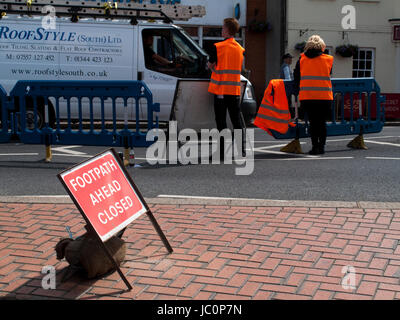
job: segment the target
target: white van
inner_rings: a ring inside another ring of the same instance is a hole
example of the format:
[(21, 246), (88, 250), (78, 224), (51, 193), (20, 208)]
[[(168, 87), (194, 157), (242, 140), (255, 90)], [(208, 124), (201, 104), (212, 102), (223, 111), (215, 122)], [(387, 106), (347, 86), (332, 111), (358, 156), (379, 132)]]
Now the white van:
[[(207, 55), (189, 35), (181, 28), (168, 23), (139, 21), (136, 25), (131, 25), (127, 20), (83, 19), (73, 22), (66, 18), (57, 18), (56, 29), (44, 29), (40, 17), (22, 17), (14, 15), (7, 15), (0, 20), (0, 84), (9, 93), (18, 80), (143, 80), (152, 92), (154, 102), (160, 103), (159, 121), (169, 121), (176, 84), (178, 78), (209, 78), (209, 72), (206, 68)], [(250, 122), (255, 115), (257, 108), (251, 83), (248, 82), (242, 107), (246, 122)], [(149, 52), (158, 54), (166, 60), (155, 60), (148, 56)], [(140, 119), (146, 119), (146, 106), (142, 104)], [(60, 108), (60, 119), (66, 118), (66, 108)], [(132, 104), (131, 117), (135, 118), (135, 109)], [(44, 119), (43, 114), (38, 114), (38, 122)], [(50, 112), (50, 118), (54, 117), (54, 112)], [(123, 112), (116, 112), (122, 118)], [(100, 113), (93, 115), (99, 119)]]

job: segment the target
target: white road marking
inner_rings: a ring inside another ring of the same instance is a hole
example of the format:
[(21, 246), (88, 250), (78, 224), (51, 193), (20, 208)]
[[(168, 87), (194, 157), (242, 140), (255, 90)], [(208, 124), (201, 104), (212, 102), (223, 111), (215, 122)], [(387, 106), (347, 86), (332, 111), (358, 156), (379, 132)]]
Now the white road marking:
[[(277, 143), (277, 141), (266, 141), (258, 140), (260, 141), (255, 140), (254, 143)], [(288, 143), (292, 140), (287, 140), (288, 142), (286, 143)], [(284, 141), (286, 140), (282, 140), (280, 141)], [(306, 142), (301, 142), (304, 143)]]
[(52, 153), (52, 156), (56, 156), (71, 157), (77, 157), (88, 158), (93, 157), (92, 155), (82, 154), (84, 155), (70, 154), (60, 154)]
[(369, 140), (364, 139), (364, 142), (379, 144), (383, 145), (387, 145), (391, 146), (400, 147), (400, 144), (391, 143), (387, 142), (380, 142)]
[[(254, 148), (254, 150), (264, 150), (276, 148), (281, 148), (286, 146), (288, 144), (277, 144), (279, 145), (274, 145), (270, 146), (260, 147)], [(305, 144), (305, 142), (301, 142), (300, 144)]]
[(400, 160), (400, 158), (388, 157), (366, 157), (366, 159), (375, 160)]
[[(277, 148), (281, 148), (286, 146), (288, 144), (279, 144), (281, 145), (270, 146), (255, 148), (254, 147), (254, 152), (264, 153), (269, 154), (274, 154), (298, 157), (299, 158), (315, 158), (319, 159), (319, 157), (311, 155), (305, 154), (288, 153), (280, 151), (268, 150), (270, 149)], [(300, 142), (300, 146), (301, 145), (307, 144), (304, 142)], [(258, 160), (270, 160), (268, 159), (255, 159)]]
[[(354, 139), (354, 136), (350, 137), (352, 138), (333, 139), (327, 139), (327, 143), (330, 142), (337, 142), (346, 141), (350, 141)], [(399, 138), (400, 136), (383, 136), (379, 137), (368, 137), (369, 141), (371, 139), (384, 139), (395, 138)]]
[(302, 154), (288, 153), (280, 151), (266, 150), (254, 150), (260, 153), (269, 154), (276, 154), (281, 155), (292, 156), (300, 158), (319, 158), (316, 156), (309, 155), (305, 154)]
[(298, 158), (289, 158), (271, 159), (254, 159), (257, 161), (263, 160), (274, 161), (294, 161), (313, 160), (343, 160), (354, 159), (354, 157), (330, 157), (320, 156), (322, 157), (316, 156), (312, 156), (314, 157), (309, 156), (308, 157)]
[[(215, 200), (255, 200), (257, 199), (238, 198), (219, 197), (213, 197), (195, 196), (176, 195), (166, 195), (160, 194), (162, 195), (157, 195), (157, 198), (175, 198), (194, 199)], [(276, 201), (280, 201), (284, 202), (284, 200), (278, 200)]]
[(87, 155), (86, 153), (74, 150), (70, 150), (70, 149), (80, 147), (75, 145), (73, 146), (68, 146), (56, 147), (52, 147), (52, 151), (56, 151), (71, 155)]
[(39, 155), (39, 153), (3, 153), (5, 154), (0, 154), (0, 156), (30, 156)]
[(16, 197), (32, 198), (30, 197), (41, 198), (70, 198), (70, 196), (66, 195), (23, 195), (22, 196), (18, 196)]

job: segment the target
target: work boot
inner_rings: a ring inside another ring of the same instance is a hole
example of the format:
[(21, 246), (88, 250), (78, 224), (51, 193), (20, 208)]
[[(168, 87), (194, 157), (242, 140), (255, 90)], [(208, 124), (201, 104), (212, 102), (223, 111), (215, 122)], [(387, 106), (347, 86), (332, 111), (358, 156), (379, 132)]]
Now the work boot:
[(309, 155), (319, 155), (320, 153), (320, 148), (319, 148), (315, 146), (314, 145), (310, 151), (309, 150)]

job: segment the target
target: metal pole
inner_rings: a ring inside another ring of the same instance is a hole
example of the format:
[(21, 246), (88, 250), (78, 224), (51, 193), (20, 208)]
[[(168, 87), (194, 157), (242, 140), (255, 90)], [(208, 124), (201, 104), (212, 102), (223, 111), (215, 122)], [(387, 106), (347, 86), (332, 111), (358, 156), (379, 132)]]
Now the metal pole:
[(148, 208), (148, 211), (146, 213), (148, 216), (155, 229), (169, 253), (172, 253), (173, 251), (173, 250), (167, 239), (165, 235), (162, 231), (161, 228), (155, 218), (151, 211)]

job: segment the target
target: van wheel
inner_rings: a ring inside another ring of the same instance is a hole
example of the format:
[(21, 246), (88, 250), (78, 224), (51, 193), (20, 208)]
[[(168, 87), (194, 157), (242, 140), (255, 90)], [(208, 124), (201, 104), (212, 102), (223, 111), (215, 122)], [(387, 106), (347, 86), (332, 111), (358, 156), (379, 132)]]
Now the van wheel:
[[(35, 117), (32, 99), (27, 98), (26, 105), (27, 106), (26, 111), (26, 128), (29, 130), (34, 130), (35, 128)], [(42, 98), (38, 98), (37, 119), (37, 128), (42, 130), (45, 126), (45, 116), (44, 99)], [(52, 104), (48, 99), (47, 104), (48, 102), (49, 112), (49, 127), (54, 128), (55, 126), (55, 114), (54, 109)]]

